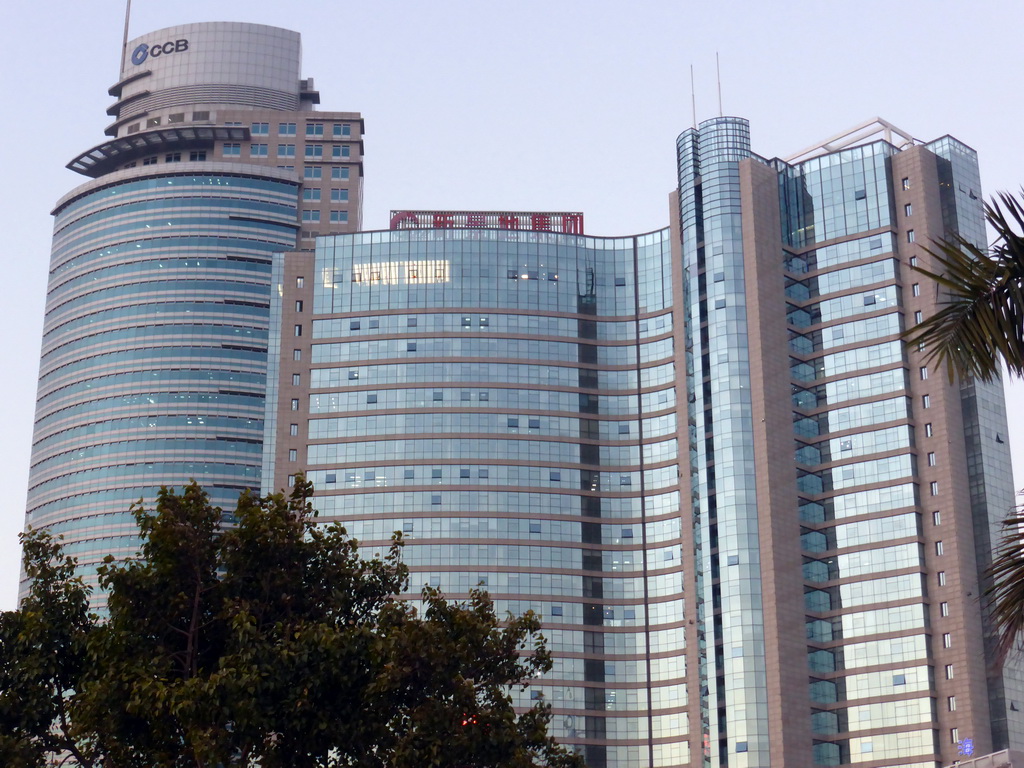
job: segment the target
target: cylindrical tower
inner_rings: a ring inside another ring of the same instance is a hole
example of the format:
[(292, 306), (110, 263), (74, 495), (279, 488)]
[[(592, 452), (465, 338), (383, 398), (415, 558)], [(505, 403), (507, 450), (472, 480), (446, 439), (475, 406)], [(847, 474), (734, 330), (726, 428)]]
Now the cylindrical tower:
[(136, 552), (135, 525), (128, 508), (139, 499), (151, 502), (160, 485), (179, 486), (196, 478), (217, 504), (232, 509), (241, 490), (260, 487), (272, 256), (296, 248), (318, 234), (353, 230), (359, 223), (362, 121), (358, 114), (314, 112), (318, 97), (309, 80), (300, 80), (301, 44), (296, 32), (252, 24), (208, 23), (175, 26), (130, 41), (108, 113), (115, 118), (106, 140), (72, 160), (68, 167), (92, 179), (61, 198), (56, 209), (26, 523), (64, 536), (66, 550), (78, 558), (82, 575), (94, 582), (96, 565), (109, 553), (121, 558)]
[(155, 487), (200, 480), (217, 504), (231, 506), (241, 490), (258, 486), (265, 382), (270, 262), (272, 253), (295, 244), (296, 186), (289, 174), (251, 167), (249, 176), (225, 164), (203, 163), (184, 174), (154, 174), (135, 168), (83, 186), (57, 208), (41, 363), (27, 523), (65, 535), (67, 551), (77, 556), (85, 574), (106, 554), (128, 555), (136, 550), (135, 525), (127, 509), (140, 498), (152, 498)]

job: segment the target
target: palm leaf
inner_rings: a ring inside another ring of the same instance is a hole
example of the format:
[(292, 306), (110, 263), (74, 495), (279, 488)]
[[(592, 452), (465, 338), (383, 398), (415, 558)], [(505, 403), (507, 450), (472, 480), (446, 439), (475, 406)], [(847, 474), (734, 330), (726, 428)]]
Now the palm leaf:
[(1019, 509), (1009, 515), (1003, 523), (1004, 529), (1002, 539), (994, 554), (994, 559), (985, 571), (991, 582), (984, 593), (991, 609), (991, 616), (997, 636), (996, 663), (1000, 665), (1016, 644), (1017, 639), (1024, 630), (1024, 542), (1022, 536), (1024, 521), (1024, 511)]
[(1010, 195), (1003, 193), (985, 208), (986, 219), (996, 232), (998, 238), (989, 249), (981, 249), (959, 236), (936, 244), (934, 249), (925, 249), (936, 266), (933, 270), (914, 268), (936, 282), (939, 293), (939, 310), (905, 334), (909, 343), (922, 344), (929, 350), (928, 359), (945, 366), (951, 378), (956, 374), (989, 380), (998, 375), (1001, 358), (1013, 374), (1024, 375), (1024, 238), (1015, 230), (1024, 228), (1024, 205)]

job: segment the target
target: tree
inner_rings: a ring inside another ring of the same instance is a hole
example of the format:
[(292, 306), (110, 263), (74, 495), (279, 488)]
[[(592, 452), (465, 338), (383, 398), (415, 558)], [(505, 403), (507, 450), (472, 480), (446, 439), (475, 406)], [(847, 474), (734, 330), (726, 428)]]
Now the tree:
[[(997, 236), (992, 247), (980, 248), (961, 237), (956, 237), (927, 251), (938, 268), (934, 271), (917, 269), (937, 282), (942, 292), (941, 309), (908, 332), (909, 343), (923, 343), (930, 352), (930, 357), (945, 365), (951, 379), (956, 375), (990, 380), (999, 374), (1001, 360), (1015, 376), (1024, 376), (1024, 235), (1024, 204), (1010, 194), (1003, 193), (985, 207), (986, 220)], [(1017, 508), (1004, 520), (1004, 535), (986, 572), (986, 599), (997, 637), (996, 658), (1000, 664), (1013, 648), (1024, 627), (1024, 510)]]
[[(80, 765), (125, 768), (244, 766), (311, 768), (323, 766), (506, 766), (516, 768), (541, 764), (571, 768), (582, 763), (547, 736), (550, 709), (541, 702), (525, 713), (515, 713), (509, 690), (550, 669), (551, 661), (532, 613), (499, 621), (487, 595), (476, 591), (467, 603), (451, 603), (435, 590), (424, 591), (422, 614), (408, 601), (395, 598), (409, 585), (398, 533), (387, 553), (370, 560), (360, 558), (357, 544), (339, 525), (319, 526), (308, 500), (312, 487), (300, 479), (292, 496), (240, 497), (235, 526), (221, 528), (221, 514), (194, 483), (180, 495), (162, 488), (154, 513), (134, 508), (143, 542), (140, 555), (120, 565), (109, 560), (100, 570), (100, 584), (108, 593), (108, 619), (90, 619), (75, 638), (84, 655), (71, 683), (44, 700), (67, 709), (68, 727), (45, 743), (31, 737), (57, 718), (43, 709), (32, 732), (19, 726), (44, 753), (75, 749)], [(0, 627), (16, 629), (22, 610), (6, 615)], [(19, 665), (21, 652), (6, 653), (4, 667)], [(51, 562), (59, 551), (53, 543), (41, 558)], [(5, 686), (0, 695), (17, 694)]]
[(65, 751), (75, 752), (77, 747), (70, 735), (69, 701), (85, 667), (86, 638), (94, 623), (88, 612), (88, 590), (74, 574), (74, 560), (63, 555), (59, 544), (45, 531), (22, 535), (25, 573), (30, 580), (30, 588), (18, 611), (0, 613), (0, 764), (7, 766), (42, 766), (47, 755)]
[(999, 373), (1001, 359), (1010, 372), (1018, 376), (1024, 375), (1024, 237), (1016, 231), (1024, 228), (1024, 205), (1011, 195), (1003, 193), (985, 207), (986, 220), (998, 237), (990, 248), (980, 248), (958, 235), (926, 251), (937, 265), (935, 271), (917, 268), (944, 289), (940, 309), (909, 332), (909, 343), (926, 345), (930, 358), (944, 363), (951, 378), (955, 374), (989, 381)]

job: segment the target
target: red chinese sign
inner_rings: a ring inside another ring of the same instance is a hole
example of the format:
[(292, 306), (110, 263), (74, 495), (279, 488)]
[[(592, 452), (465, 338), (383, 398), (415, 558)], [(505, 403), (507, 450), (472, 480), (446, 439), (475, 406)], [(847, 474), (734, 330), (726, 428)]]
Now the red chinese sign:
[(459, 211), (391, 211), (390, 230), (415, 229), (460, 229), (475, 228), (532, 231), (578, 234), (584, 234), (584, 221), (582, 213), (551, 212), (481, 212)]

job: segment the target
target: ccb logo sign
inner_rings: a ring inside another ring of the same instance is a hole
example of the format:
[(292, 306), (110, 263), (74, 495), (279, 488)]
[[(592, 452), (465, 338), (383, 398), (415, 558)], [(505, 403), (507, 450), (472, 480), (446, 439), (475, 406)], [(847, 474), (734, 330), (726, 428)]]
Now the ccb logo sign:
[(190, 42), (186, 39), (179, 39), (161, 44), (149, 44), (143, 43), (138, 45), (132, 53), (131, 60), (134, 65), (141, 65), (150, 57), (154, 58), (163, 55), (168, 55), (174, 53), (188, 51)]

